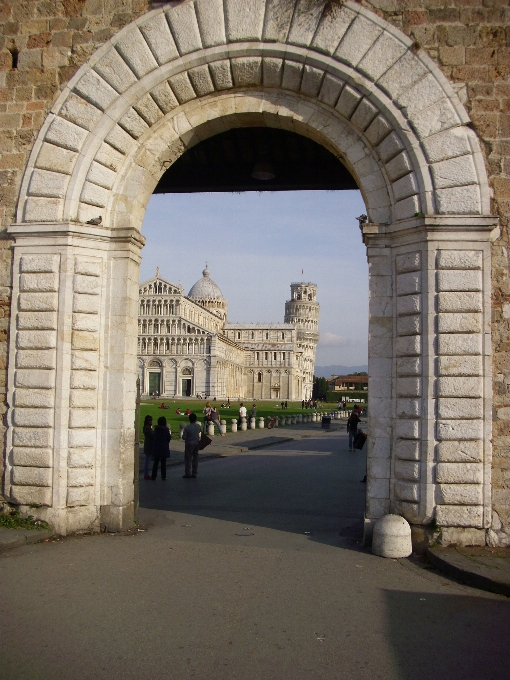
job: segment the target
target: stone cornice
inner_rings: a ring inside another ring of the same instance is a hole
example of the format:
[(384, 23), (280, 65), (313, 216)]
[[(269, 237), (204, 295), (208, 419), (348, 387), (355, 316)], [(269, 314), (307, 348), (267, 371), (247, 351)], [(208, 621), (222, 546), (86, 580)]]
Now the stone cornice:
[(456, 240), (462, 239), (472, 241), (493, 241), (499, 237), (499, 220), (498, 216), (460, 215), (435, 215), (418, 217), (387, 224), (364, 223), (361, 228), (364, 245), (382, 245), (385, 241), (387, 246), (391, 242), (408, 242), (451, 239)]
[(131, 227), (115, 229), (78, 222), (67, 221), (61, 222), (16, 223), (8, 226), (7, 233), (14, 237), (17, 244), (24, 240), (32, 241), (36, 237), (39, 245), (46, 245), (47, 241), (53, 244), (69, 245), (78, 240), (96, 241), (100, 243), (100, 249), (110, 248), (119, 243), (128, 243), (136, 246), (140, 249), (145, 245), (146, 239), (137, 229)]

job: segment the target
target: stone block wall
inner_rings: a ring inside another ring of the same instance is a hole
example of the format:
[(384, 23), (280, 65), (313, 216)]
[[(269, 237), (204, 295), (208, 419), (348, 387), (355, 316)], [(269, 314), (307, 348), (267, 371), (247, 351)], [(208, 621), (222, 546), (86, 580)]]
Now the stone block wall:
[[(494, 381), (494, 452), (492, 473), (494, 514), (493, 526), (502, 541), (510, 540), (510, 290), (508, 275), (508, 249), (510, 202), (510, 64), (509, 58), (510, 12), (507, 0), (362, 0), (361, 4), (403, 31), (432, 57), (458, 92), (471, 117), (473, 127), (480, 139), (492, 191), (492, 212), (501, 218), (502, 237), (493, 244), (492, 263), (493, 309), (492, 329)], [(4, 229), (15, 220), (16, 202), (24, 169), (34, 140), (53, 102), (69, 80), (90, 55), (122, 27), (148, 10), (151, 0), (3, 0), (0, 6), (0, 212), (0, 306), (2, 317), (0, 332), (0, 407), (5, 414), (5, 375), (12, 280), (11, 250)], [(462, 354), (464, 363), (473, 371), (476, 355), (473, 338), (478, 334), (477, 310), (464, 311), (451, 307), (440, 314), (439, 327), (441, 364), (448, 365), (448, 357)], [(449, 290), (459, 267), (442, 268), (437, 283), (440, 297), (456, 299), (457, 307), (476, 295), (477, 268), (461, 267), (463, 281), (472, 281), (470, 290)], [(413, 350), (420, 337), (420, 329), (414, 325), (413, 314), (403, 314), (400, 327), (403, 367), (413, 363)], [(438, 470), (447, 497), (454, 461), (446, 439), (439, 447), (440, 463)], [(36, 323), (42, 323), (45, 328), (19, 329), (19, 333), (38, 334), (49, 343), (52, 309), (28, 310)], [(455, 397), (445, 396), (440, 403), (447, 420), (455, 417)], [(402, 458), (403, 482), (412, 484), (409, 474), (412, 462)], [(478, 464), (477, 453), (466, 439), (465, 456), (473, 456), (473, 466)], [(33, 272), (20, 271), (20, 284), (31, 275), (51, 275), (51, 271)], [(20, 486), (30, 486), (28, 472), (20, 471)], [(319, 0), (302, 0), (309, 9), (324, 4)], [(51, 409), (51, 404), (43, 404), (44, 388), (38, 388), (42, 400), (37, 409)], [(49, 357), (52, 347), (39, 347), (35, 353)], [(466, 336), (457, 347), (452, 339), (453, 335)], [(289, 0), (278, 0), (285, 15)], [(457, 378), (467, 381), (472, 374), (465, 373)], [(28, 301), (32, 291), (22, 290)], [(458, 171), (462, 176), (467, 170), (459, 165)], [(395, 177), (399, 177), (400, 168), (394, 167)], [(474, 421), (477, 400), (473, 397)], [(326, 5), (338, 4), (337, 0), (329, 0)], [(400, 297), (413, 297), (412, 291)], [(19, 324), (26, 323), (21, 313)], [(240, 9), (246, 4), (239, 0)]]

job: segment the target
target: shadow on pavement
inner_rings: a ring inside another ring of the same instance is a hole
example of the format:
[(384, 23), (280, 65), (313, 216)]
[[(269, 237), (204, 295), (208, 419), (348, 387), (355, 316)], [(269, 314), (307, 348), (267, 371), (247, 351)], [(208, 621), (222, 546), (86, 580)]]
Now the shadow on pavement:
[[(334, 437), (313, 441), (306, 439), (258, 451), (200, 463), (198, 479), (182, 480), (183, 467), (169, 468), (166, 481), (147, 482), (140, 480), (140, 505), (144, 508), (184, 513), (238, 523), (244, 526), (259, 526), (281, 531), (308, 535), (311, 540), (330, 545), (359, 547), (362, 538), (366, 485), (360, 482), (365, 473), (366, 461), (364, 453), (343, 451), (344, 443), (342, 439)], [(315, 447), (322, 450), (309, 450)]]
[(433, 678), (453, 680), (505, 680), (509, 677), (510, 659), (510, 602), (471, 596), (385, 590), (384, 594), (386, 606), (389, 640), (399, 669), (398, 680), (429, 680)]

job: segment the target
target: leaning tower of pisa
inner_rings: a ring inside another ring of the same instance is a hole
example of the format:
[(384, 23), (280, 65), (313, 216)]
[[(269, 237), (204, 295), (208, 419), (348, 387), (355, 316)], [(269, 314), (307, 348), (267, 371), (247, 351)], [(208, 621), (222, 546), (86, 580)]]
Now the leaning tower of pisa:
[(294, 323), (297, 334), (297, 351), (301, 352), (299, 369), (297, 375), (296, 395), (300, 399), (306, 399), (312, 397), (313, 378), (317, 343), (320, 337), (318, 327), (320, 307), (316, 299), (317, 293), (317, 285), (313, 283), (298, 282), (300, 283), (291, 283), (291, 299), (285, 303), (285, 323)]

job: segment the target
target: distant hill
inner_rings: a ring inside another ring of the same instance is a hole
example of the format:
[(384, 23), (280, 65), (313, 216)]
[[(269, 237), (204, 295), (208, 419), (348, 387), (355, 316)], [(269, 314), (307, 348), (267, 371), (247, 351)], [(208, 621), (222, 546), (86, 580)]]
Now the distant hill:
[(314, 372), (314, 376), (328, 378), (334, 375), (346, 375), (351, 374), (357, 372), (368, 372), (368, 365), (353, 366), (335, 365), (331, 365), (329, 366), (315, 366)]

